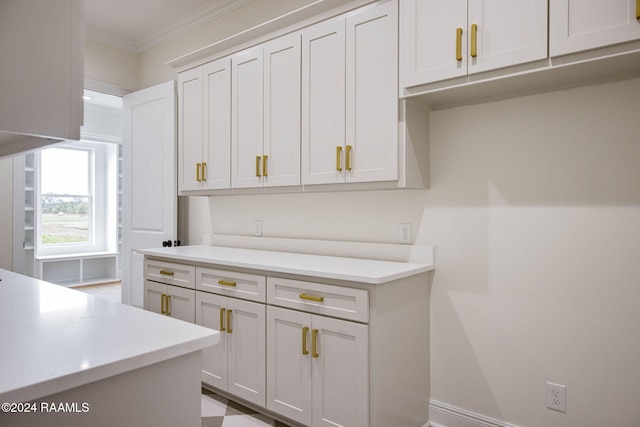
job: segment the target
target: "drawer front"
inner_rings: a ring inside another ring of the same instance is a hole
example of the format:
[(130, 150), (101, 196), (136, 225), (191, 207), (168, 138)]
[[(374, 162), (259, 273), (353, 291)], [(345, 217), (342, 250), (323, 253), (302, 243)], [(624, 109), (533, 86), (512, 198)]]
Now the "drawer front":
[(145, 279), (157, 282), (193, 289), (195, 288), (195, 266), (156, 260), (145, 259)]
[(201, 267), (196, 268), (196, 289), (202, 291), (253, 301), (264, 303), (266, 302), (266, 278), (262, 276)]
[(369, 322), (369, 310), (368, 291), (360, 289), (293, 280), (269, 277), (267, 281), (267, 304), (281, 306), (318, 314), (362, 322)]

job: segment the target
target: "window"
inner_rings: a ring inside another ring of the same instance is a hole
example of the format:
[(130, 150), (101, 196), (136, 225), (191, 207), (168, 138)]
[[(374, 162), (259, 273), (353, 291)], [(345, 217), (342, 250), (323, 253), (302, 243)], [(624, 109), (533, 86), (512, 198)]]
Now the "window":
[(42, 150), (39, 154), (39, 190), (37, 211), (38, 215), (38, 256), (77, 254), (115, 250), (116, 231), (115, 226), (117, 219), (114, 192), (117, 185), (117, 145), (83, 140), (76, 142), (70, 142)]

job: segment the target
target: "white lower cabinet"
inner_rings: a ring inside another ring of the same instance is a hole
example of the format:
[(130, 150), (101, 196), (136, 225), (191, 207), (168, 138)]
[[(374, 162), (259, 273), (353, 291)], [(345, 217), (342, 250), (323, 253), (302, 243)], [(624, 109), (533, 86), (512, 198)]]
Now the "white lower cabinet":
[(144, 309), (150, 311), (169, 316), (178, 319), (193, 323), (195, 320), (194, 311), (195, 291), (191, 289), (181, 288), (181, 287), (145, 280), (144, 289)]
[(368, 349), (368, 325), (270, 306), (267, 311), (267, 408), (303, 424), (311, 426), (368, 426), (368, 386), (369, 382)]
[(196, 324), (222, 331), (220, 344), (203, 350), (203, 366), (202, 377), (204, 382), (260, 406), (265, 406), (266, 387), (265, 380), (265, 304), (258, 303), (197, 291), (196, 296)]

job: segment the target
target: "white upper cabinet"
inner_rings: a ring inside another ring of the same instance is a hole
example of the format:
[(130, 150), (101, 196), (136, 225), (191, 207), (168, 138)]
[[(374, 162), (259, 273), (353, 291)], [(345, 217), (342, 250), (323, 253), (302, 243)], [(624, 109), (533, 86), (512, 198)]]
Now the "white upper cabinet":
[(274, 40), (236, 55), (232, 56), (232, 187), (237, 188), (300, 185), (300, 34), (292, 34)]
[(400, 2), (401, 35), (400, 40), (401, 87), (409, 87), (539, 60), (547, 58), (547, 1), (537, 0), (407, 0)]
[(232, 56), (232, 152), (231, 156), (232, 164), (232, 188), (257, 187), (262, 185), (263, 125), (263, 50), (262, 45)]
[(640, 39), (640, 3), (635, 0), (550, 0), (550, 53), (552, 57), (615, 44)]
[(179, 175), (178, 186), (181, 193), (195, 190), (230, 189), (231, 102), (231, 58), (223, 58), (179, 74), (178, 83), (179, 114), (178, 129)]
[(397, 2), (391, 1), (360, 10), (351, 15), (324, 22), (308, 28), (302, 31), (303, 47), (302, 84), (303, 90), (302, 145), (303, 185), (388, 181), (398, 180), (398, 116), (397, 75)]

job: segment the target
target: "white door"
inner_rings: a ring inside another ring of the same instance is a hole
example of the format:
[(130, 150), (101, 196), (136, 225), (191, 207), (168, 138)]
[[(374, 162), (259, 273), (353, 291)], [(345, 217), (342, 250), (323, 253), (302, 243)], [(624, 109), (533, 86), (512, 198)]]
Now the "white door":
[(636, 9), (640, 7), (636, 0), (551, 0), (550, 5), (549, 17), (550, 29), (550, 56), (556, 56), (605, 46), (633, 40), (640, 39), (640, 22), (637, 17), (640, 12)]
[(313, 316), (312, 343), (312, 353), (314, 333), (316, 343), (313, 361), (313, 427), (334, 427), (338, 426), (367, 427), (369, 410), (369, 384), (368, 325), (320, 316)]
[(191, 289), (187, 289), (169, 285), (167, 287), (167, 301), (166, 303), (167, 315), (177, 319), (183, 320), (190, 323), (195, 323), (195, 291)]
[(231, 85), (231, 60), (227, 57), (204, 65), (204, 141), (202, 149), (203, 156), (202, 177), (205, 189), (230, 189), (231, 177)]
[(141, 248), (160, 247), (163, 241), (177, 239), (176, 158), (175, 160), (176, 145), (175, 82), (171, 81), (124, 96), (123, 163), (123, 225), (122, 248), (122, 302), (140, 307), (144, 305), (143, 255), (137, 254), (136, 250)]
[(467, 39), (470, 53), (472, 48), (472, 25), (476, 25), (476, 56), (468, 59), (468, 73), (472, 74), (547, 58), (547, 26), (548, 14), (546, 1), (534, 0), (470, 0), (468, 10), (468, 24)]
[(402, 87), (408, 87), (467, 75), (467, 0), (400, 0), (400, 60), (402, 72)]
[(300, 45), (301, 41), (299, 32), (270, 41), (264, 45), (264, 156), (268, 157), (264, 164), (267, 169), (263, 171), (265, 186), (277, 186), (300, 185), (300, 151), (301, 147), (300, 126), (300, 99), (301, 93), (300, 80), (301, 54)]
[(232, 57), (232, 164), (232, 188), (258, 187), (263, 185), (262, 173), (263, 163), (263, 48), (259, 46)]
[(346, 182), (390, 181), (398, 179), (398, 60), (398, 23), (396, 2), (388, 2), (346, 18), (346, 135), (345, 160)]
[(180, 192), (200, 189), (201, 175), (201, 170), (203, 158), (203, 68), (199, 67), (178, 74), (178, 99), (179, 105), (178, 116), (178, 188)]
[(278, 413), (302, 424), (311, 425), (312, 418), (311, 413), (312, 404), (311, 385), (311, 314), (269, 306), (267, 310), (267, 409)]
[(229, 321), (225, 324), (228, 343), (227, 388), (228, 392), (257, 405), (264, 407), (266, 402), (266, 373), (265, 348), (266, 340), (265, 317), (265, 305), (233, 298), (229, 298), (227, 302), (227, 312)]
[(202, 381), (210, 385), (223, 390), (227, 390), (227, 349), (228, 349), (226, 328), (224, 327), (226, 320), (226, 297), (222, 297), (218, 295), (202, 292), (196, 292), (196, 324), (216, 330), (220, 331), (220, 343), (202, 350)]
[(314, 25), (302, 31), (302, 185), (344, 182), (343, 153), (345, 137), (345, 22), (343, 17)]

